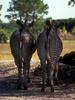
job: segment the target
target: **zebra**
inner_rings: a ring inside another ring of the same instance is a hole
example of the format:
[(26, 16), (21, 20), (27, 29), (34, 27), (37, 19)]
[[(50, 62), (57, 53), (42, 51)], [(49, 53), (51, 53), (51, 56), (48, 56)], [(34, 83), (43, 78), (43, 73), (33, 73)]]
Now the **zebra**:
[(29, 26), (34, 22), (32, 22), (28, 25), (26, 24), (26, 20), (24, 23), (19, 20), (17, 20), (16, 23), (20, 26), (19, 30), (16, 31), (12, 33), (11, 37), (10, 38), (10, 44), (11, 52), (14, 58), (15, 64), (17, 65), (18, 73), (18, 79), (17, 84), (18, 82), (17, 89), (21, 89), (22, 87), (22, 83), (24, 88), (26, 91), (28, 86), (27, 85), (27, 84), (30, 80), (29, 76), (30, 66), (30, 61), (33, 53), (35, 52), (36, 48), (36, 44), (31, 33), (27, 30), (29, 30)]
[(44, 92), (45, 90), (46, 74), (45, 76), (46, 70), (47, 67), (47, 83), (50, 87), (51, 85), (51, 92), (54, 92), (54, 85), (53, 76), (54, 76), (56, 81), (58, 81), (57, 74), (58, 76), (58, 63), (59, 57), (63, 49), (63, 45), (61, 40), (59, 36), (58, 26), (59, 27), (61, 25), (63, 25), (63, 22), (59, 23), (59, 21), (56, 21), (54, 20), (50, 22), (50, 20), (48, 20), (47, 19), (46, 24), (48, 27), (47, 29), (42, 32), (39, 36), (37, 40), (37, 51), (40, 61), (42, 69), (42, 83), (43, 81), (41, 91)]

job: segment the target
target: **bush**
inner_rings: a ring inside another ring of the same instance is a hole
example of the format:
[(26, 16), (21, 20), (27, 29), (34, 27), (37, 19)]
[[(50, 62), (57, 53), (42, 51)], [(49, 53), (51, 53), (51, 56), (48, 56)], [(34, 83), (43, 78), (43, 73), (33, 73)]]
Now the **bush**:
[(66, 54), (62, 57), (60, 57), (59, 62), (66, 64), (73, 65), (75, 65), (75, 52), (71, 52), (67, 54)]
[(6, 43), (7, 42), (7, 38), (5, 34), (4, 33), (0, 33), (0, 43)]

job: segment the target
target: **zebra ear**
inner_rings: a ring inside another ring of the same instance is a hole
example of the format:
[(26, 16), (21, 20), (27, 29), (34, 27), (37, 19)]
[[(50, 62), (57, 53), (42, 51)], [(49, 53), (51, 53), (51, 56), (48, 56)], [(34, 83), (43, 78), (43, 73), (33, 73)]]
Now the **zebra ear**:
[(18, 25), (22, 27), (23, 26), (23, 22), (21, 20), (17, 20), (16, 23)]

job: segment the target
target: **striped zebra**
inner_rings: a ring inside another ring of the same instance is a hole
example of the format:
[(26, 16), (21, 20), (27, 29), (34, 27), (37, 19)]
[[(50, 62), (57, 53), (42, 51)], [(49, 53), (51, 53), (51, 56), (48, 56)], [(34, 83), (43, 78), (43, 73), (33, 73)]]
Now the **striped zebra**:
[(57, 80), (58, 68), (58, 63), (59, 57), (62, 51), (63, 47), (62, 42), (59, 36), (59, 32), (58, 29), (59, 25), (63, 25), (58, 23), (60, 22), (58, 21), (54, 21), (54, 20), (51, 22), (48, 20), (46, 24), (48, 25), (48, 29), (47, 29), (39, 35), (37, 42), (37, 51), (40, 61), (42, 69), (42, 82), (43, 82), (41, 91), (44, 92), (45, 90), (46, 74), (45, 76), (46, 70), (47, 67), (47, 84), (51, 86), (51, 92), (54, 92), (54, 86), (53, 75), (57, 82), (58, 78)]
[[(36, 48), (36, 43), (34, 43), (34, 40), (32, 34), (27, 30), (29, 30), (28, 24), (27, 26), (25, 22), (23, 23), (18, 20), (17, 19), (17, 23), (20, 27), (20, 29), (14, 32), (13, 33), (10, 38), (10, 44), (11, 52), (14, 58), (15, 64), (17, 65), (18, 73), (18, 83), (17, 88), (20, 89), (21, 89), (22, 85), (23, 85), (24, 89), (27, 90), (27, 84), (30, 80), (29, 76), (30, 66), (30, 61), (33, 53), (35, 52)], [(29, 24), (29, 26), (33, 23), (33, 22)]]

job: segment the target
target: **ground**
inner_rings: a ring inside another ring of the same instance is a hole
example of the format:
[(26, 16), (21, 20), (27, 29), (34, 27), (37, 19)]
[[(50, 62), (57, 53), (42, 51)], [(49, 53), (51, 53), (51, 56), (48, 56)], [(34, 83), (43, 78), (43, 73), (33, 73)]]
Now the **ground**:
[(37, 68), (38, 62), (32, 62), (31, 65), (32, 65), (31, 70), (31, 84), (30, 82), (29, 87), (27, 91), (23, 90), (17, 90), (16, 85), (17, 87), (17, 69), (13, 61), (9, 61), (11, 62), (0, 62), (0, 100), (75, 100), (75, 84), (71, 83), (73, 84), (65, 84), (63, 83), (58, 86), (55, 85), (55, 92), (53, 93), (52, 94), (49, 87), (46, 87), (46, 91), (43, 93), (40, 91), (41, 87), (41, 81), (40, 77), (34, 76), (33, 74), (34, 66), (36, 66)]

